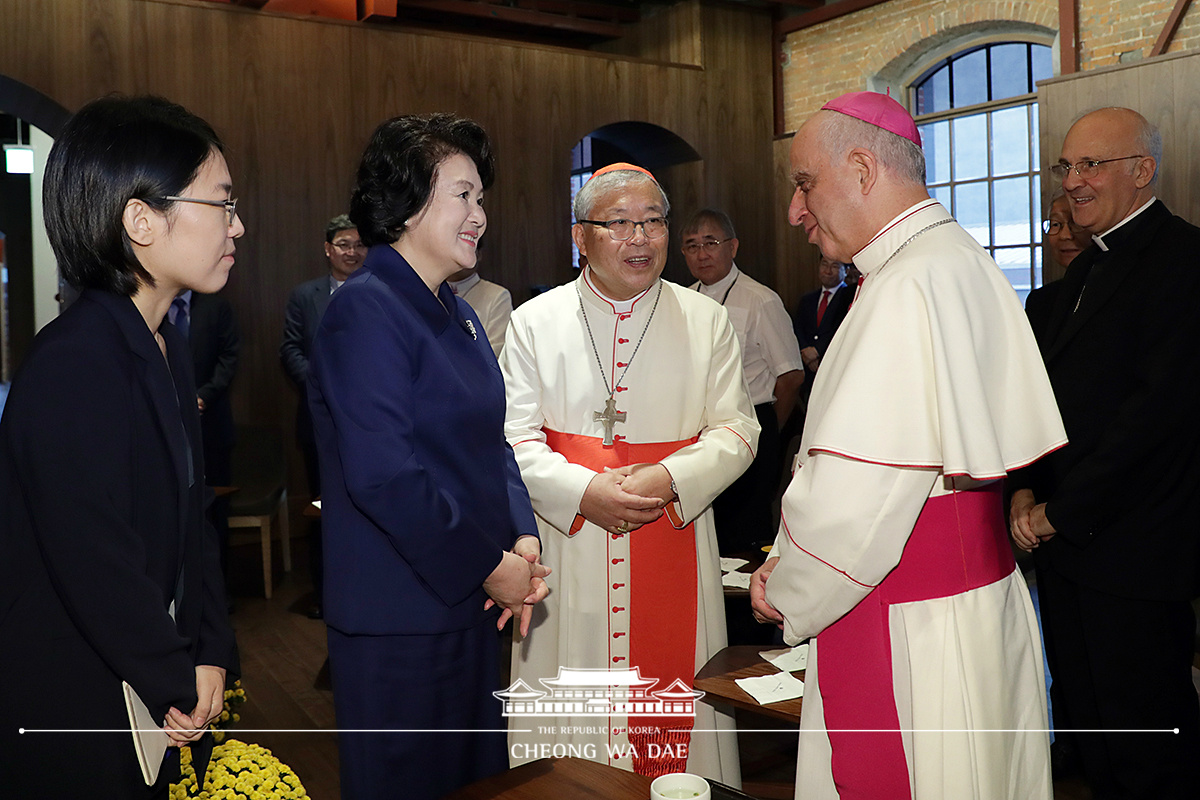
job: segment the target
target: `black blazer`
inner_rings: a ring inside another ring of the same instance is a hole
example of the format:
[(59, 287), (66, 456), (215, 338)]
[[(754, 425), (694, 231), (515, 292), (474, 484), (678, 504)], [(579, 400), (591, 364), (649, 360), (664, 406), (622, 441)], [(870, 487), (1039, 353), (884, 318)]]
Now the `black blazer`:
[(310, 357), (314, 338), (320, 321), (330, 301), (330, 276), (326, 275), (297, 286), (290, 294), (285, 311), (284, 337), (280, 347), (280, 357), (286, 373), (299, 391), (299, 400), (296, 423), (297, 435), (303, 445), (310, 447), (314, 446), (311, 417), (307, 396), (307, 386)]
[(1200, 551), (1200, 391), (1200, 313), (1200, 229), (1173, 215), (1160, 201), (1104, 239), (1108, 253), (1093, 245), (1075, 259), (1063, 279), (1047, 318), (1034, 327), (1071, 443), (1014, 478), (1014, 485), (1031, 487), (1059, 534), (1035, 551), (1039, 565), (1051, 566), (1073, 580), (1110, 593), (1145, 599), (1188, 599), (1197, 594)]
[(286, 372), (296, 386), (304, 393), (307, 381), (309, 361), (314, 337), (321, 318), (330, 300), (330, 276), (326, 275), (297, 286), (290, 294), (285, 311), (284, 337), (280, 347), (280, 357)]
[(198, 397), (204, 400), (205, 407), (201, 420), (208, 485), (229, 485), (228, 463), (215, 463), (214, 458), (228, 462), (228, 454), (234, 444), (235, 432), (229, 389), (237, 369), (240, 341), (233, 310), (228, 300), (217, 295), (204, 295), (192, 292), (190, 308), (189, 344), (193, 362)]
[[(206, 664), (238, 671), (233, 632), (228, 623), (216, 536), (203, 517), (206, 500), (196, 395), (187, 345), (172, 325), (162, 324), (170, 366), (131, 299), (99, 291), (88, 291), (37, 336), (15, 380), (0, 425), (0, 680), (0, 726), (50, 727), (110, 728), (126, 726), (120, 683), (129, 681), (158, 720), (173, 706), (189, 713), (196, 704), (195, 665)], [(86, 747), (116, 747), (137, 765), (129, 737), (97, 736)], [(177, 601), (175, 621), (167, 613), (173, 600)]]
[[(834, 335), (848, 311), (854, 295), (855, 287), (842, 285), (830, 299), (819, 326), (817, 322), (817, 314), (822, 288), (801, 296), (793, 321), (794, 329), (801, 349), (808, 347), (815, 347), (819, 354), (823, 357)], [(806, 367), (806, 385), (811, 387), (813, 375)]]

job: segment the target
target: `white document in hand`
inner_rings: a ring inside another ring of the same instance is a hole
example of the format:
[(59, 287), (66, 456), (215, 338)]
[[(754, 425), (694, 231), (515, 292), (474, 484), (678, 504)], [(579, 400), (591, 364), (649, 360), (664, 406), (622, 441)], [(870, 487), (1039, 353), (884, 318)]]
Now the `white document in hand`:
[(170, 740), (160, 724), (156, 723), (145, 704), (126, 681), (122, 685), (135, 748), (145, 783), (151, 787), (157, 780)]

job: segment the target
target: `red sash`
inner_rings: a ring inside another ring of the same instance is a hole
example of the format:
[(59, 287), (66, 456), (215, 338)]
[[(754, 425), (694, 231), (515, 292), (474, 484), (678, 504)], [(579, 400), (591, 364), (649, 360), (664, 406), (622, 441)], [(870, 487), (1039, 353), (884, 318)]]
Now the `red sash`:
[[(667, 514), (629, 534), (629, 610), (613, 606), (608, 636), (616, 638), (628, 635), (629, 663), (617, 658), (610, 659), (612, 669), (639, 668), (643, 677), (658, 679), (651, 692), (665, 689), (678, 679), (690, 688), (694, 681), (697, 608), (697, 561), (694, 526), (675, 527)], [(682, 717), (629, 716), (629, 743), (635, 751), (634, 772), (651, 777), (686, 770), (686, 759), (676, 755), (653, 758), (649, 756), (681, 752), (680, 744), (688, 745), (695, 718)], [(654, 463), (694, 442), (698, 439), (661, 443), (632, 444), (620, 439), (605, 447), (600, 438), (562, 433), (543, 428), (548, 446), (572, 462), (597, 471), (640, 463)], [(570, 532), (573, 536), (582, 528), (583, 516), (577, 516)], [(621, 534), (604, 533), (611, 542), (624, 538)]]
[[(1015, 567), (1004, 522), (1000, 481), (982, 488), (929, 499), (923, 509), (896, 568), (849, 613), (818, 636), (819, 679), (825, 722), (832, 750), (832, 773), (842, 800), (904, 800), (912, 795), (894, 696), (889, 623), (889, 605), (953, 596), (1007, 578)], [(866, 730), (885, 732), (837, 732)]]

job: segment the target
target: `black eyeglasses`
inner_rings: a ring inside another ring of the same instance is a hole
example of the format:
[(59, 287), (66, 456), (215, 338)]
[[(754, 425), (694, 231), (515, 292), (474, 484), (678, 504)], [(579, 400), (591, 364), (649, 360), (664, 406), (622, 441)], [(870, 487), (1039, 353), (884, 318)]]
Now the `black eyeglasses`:
[(1061, 160), (1049, 168), (1053, 176), (1060, 181), (1065, 180), (1072, 170), (1083, 179), (1091, 179), (1099, 173), (1099, 165), (1120, 161), (1147, 157), (1140, 155), (1131, 155), (1131, 156), (1100, 160), (1083, 160), (1072, 164)]
[[(1056, 235), (1063, 229), (1063, 224), (1060, 220), (1047, 219), (1042, 221), (1042, 229), (1044, 234), (1049, 235)], [(1082, 233), (1084, 229), (1072, 221), (1067, 224), (1069, 229), (1072, 234)]]
[(634, 221), (626, 219), (617, 219), (604, 221), (588, 220), (576, 220), (582, 224), (589, 224), (607, 228), (612, 239), (618, 241), (625, 241), (631, 239), (635, 234), (637, 227), (641, 227), (646, 239), (659, 239), (667, 233), (668, 221), (666, 217), (654, 217), (643, 221)]
[(237, 198), (220, 201), (178, 196), (166, 196), (161, 199), (170, 201), (194, 203), (224, 208), (227, 214), (227, 225), (231, 227), (236, 214)]
[(702, 249), (710, 253), (715, 252), (716, 248), (728, 242), (732, 241), (732, 239), (714, 240), (699, 242), (694, 242), (683, 245), (682, 250), (686, 255), (697, 255)]

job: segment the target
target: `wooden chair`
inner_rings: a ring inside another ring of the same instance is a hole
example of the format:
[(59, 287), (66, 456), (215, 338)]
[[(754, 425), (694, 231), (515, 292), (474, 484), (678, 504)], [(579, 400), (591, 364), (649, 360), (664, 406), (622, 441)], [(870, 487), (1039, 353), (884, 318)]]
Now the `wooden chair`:
[(238, 425), (232, 460), (233, 485), (239, 489), (230, 496), (228, 524), (231, 531), (236, 528), (259, 528), (263, 564), (264, 593), (267, 599), (272, 598), (272, 556), (273, 520), (277, 519), (279, 536), (281, 541), (284, 572), (291, 572), (291, 551), (286, 482), (287, 472), (281, 431), (274, 427)]

